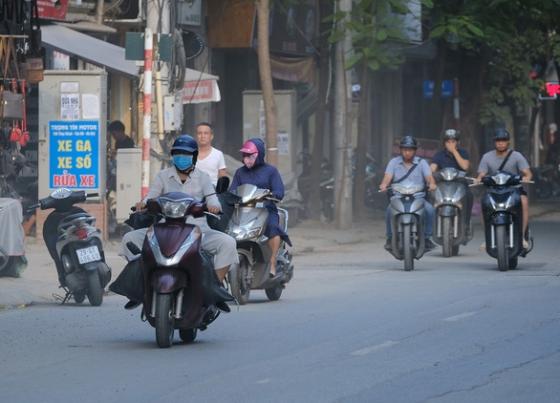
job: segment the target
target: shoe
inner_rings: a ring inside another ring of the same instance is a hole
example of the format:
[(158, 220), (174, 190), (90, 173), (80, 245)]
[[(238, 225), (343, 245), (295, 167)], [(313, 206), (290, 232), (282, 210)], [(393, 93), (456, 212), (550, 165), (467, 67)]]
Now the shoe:
[(392, 249), (392, 238), (387, 238), (386, 242), (384, 246), (384, 249), (388, 251), (391, 251)]
[(225, 312), (230, 312), (230, 310), (229, 305), (224, 302), (218, 302), (215, 304), (217, 308)]
[(428, 251), (432, 250), (432, 249), (436, 248), (436, 245), (430, 240), (432, 239), (427, 238), (425, 241), (425, 250)]
[(141, 302), (134, 301), (130, 300), (125, 304), (124, 309), (131, 310), (141, 305)]
[(527, 250), (528, 248), (529, 250), (529, 245), (530, 247), (528, 240), (527, 241), (524, 237), (522, 241), (523, 249)]
[(486, 250), (486, 242), (484, 242), (479, 246), (479, 250), (484, 251)]

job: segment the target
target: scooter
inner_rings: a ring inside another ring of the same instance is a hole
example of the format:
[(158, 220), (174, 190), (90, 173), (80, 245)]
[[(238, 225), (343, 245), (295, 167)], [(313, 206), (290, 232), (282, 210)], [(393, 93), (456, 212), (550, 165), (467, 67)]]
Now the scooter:
[(424, 217), (424, 198), (415, 198), (415, 194), (419, 193), (424, 191), (424, 186), (412, 184), (406, 181), (402, 183), (395, 183), (390, 186), (390, 190), (395, 193), (390, 200), (390, 223), (393, 235), (391, 241), (391, 249), (388, 250), (396, 259), (404, 261), (404, 271), (410, 271), (414, 269), (414, 259), (420, 259), (425, 252)]
[(523, 233), (522, 229), (523, 217), (521, 201), (521, 176), (501, 171), (492, 176), (487, 176), (482, 179), (482, 183), (487, 189), (481, 201), (485, 230), (486, 252), (498, 261), (498, 267), (500, 271), (506, 271), (517, 267), (519, 256), (524, 257), (533, 249), (533, 239), (530, 233), (526, 234), (529, 244), (527, 249), (523, 249)]
[(434, 175), (437, 182), (437, 188), (434, 194), (435, 222), (435, 235), (433, 238), (434, 242), (442, 246), (443, 257), (447, 257), (456, 256), (459, 251), (460, 245), (465, 245), (471, 240), (473, 235), (470, 229), (470, 212), (467, 208), (471, 206), (472, 194), (468, 185), (470, 178), (465, 177), (465, 173), (454, 168), (445, 168)]
[[(191, 216), (196, 218), (212, 214), (205, 211), (207, 206), (184, 193), (172, 192), (147, 201), (147, 210), (149, 214), (163, 218), (148, 229), (141, 252), (141, 265), (144, 275), (144, 285), (143, 316), (155, 329), (157, 345), (161, 348), (167, 348), (172, 345), (175, 329), (179, 329), (179, 336), (186, 343), (196, 340), (197, 330), (203, 330), (218, 317), (220, 311), (216, 307), (217, 300), (224, 295), (221, 301), (234, 299), (224, 291), (220, 294), (215, 294), (217, 279), (210, 260), (201, 251), (202, 234), (198, 226), (186, 223), (186, 218)], [(129, 242), (128, 248), (134, 253), (140, 253), (134, 250), (135, 245)], [(228, 312), (227, 305), (223, 304)]]
[(40, 208), (43, 210), (54, 209), (46, 219), (43, 229), (43, 237), (51, 256), (55, 262), (61, 287), (66, 291), (66, 295), (62, 298), (62, 304), (66, 303), (71, 297), (79, 304), (83, 302), (86, 296), (92, 306), (100, 306), (103, 300), (104, 288), (111, 279), (111, 270), (105, 262), (101, 234), (99, 230), (95, 227), (96, 219), (80, 208), (73, 205), (83, 202), (89, 197), (97, 197), (97, 194), (87, 194), (83, 191), (74, 191), (64, 188), (59, 188), (52, 192), (50, 196), (40, 200), (38, 204), (32, 205), (30, 209)]
[[(227, 233), (236, 239), (239, 258), (239, 264), (231, 266), (228, 278), (232, 294), (237, 300), (240, 305), (248, 303), (251, 289), (264, 289), (269, 300), (274, 301), (279, 300), (285, 286), (293, 276), (294, 267), (292, 263), (292, 257), (287, 248), (286, 242), (282, 239), (277, 258), (277, 272), (283, 274), (278, 280), (272, 281), (269, 277), (269, 262), (272, 253), (268, 244), (268, 238), (263, 234), (269, 214), (264, 202), (267, 201), (280, 202), (272, 197), (269, 190), (258, 188), (254, 185), (247, 184), (237, 187), (235, 194), (241, 199), (236, 203), (234, 212), (230, 221)], [(280, 226), (287, 232), (289, 215), (286, 210), (279, 208)]]

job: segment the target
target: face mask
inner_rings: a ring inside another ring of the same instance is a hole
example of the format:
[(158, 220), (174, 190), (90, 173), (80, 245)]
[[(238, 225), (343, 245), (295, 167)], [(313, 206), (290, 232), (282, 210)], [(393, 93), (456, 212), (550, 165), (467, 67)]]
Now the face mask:
[(192, 167), (193, 163), (193, 155), (177, 154), (172, 156), (173, 162), (176, 168), (180, 171), (184, 171)]
[(254, 154), (244, 156), (243, 158), (243, 162), (245, 166), (249, 169), (250, 169), (254, 166), (257, 159), (258, 153), (254, 153)]

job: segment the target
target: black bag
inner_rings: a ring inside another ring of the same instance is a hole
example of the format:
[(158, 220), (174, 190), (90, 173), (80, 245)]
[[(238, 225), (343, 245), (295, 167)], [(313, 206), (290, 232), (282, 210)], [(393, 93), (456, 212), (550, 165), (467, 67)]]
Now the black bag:
[(117, 294), (122, 295), (136, 302), (142, 302), (144, 299), (144, 280), (143, 271), (140, 258), (128, 263), (113, 283), (109, 285), (109, 290)]
[(124, 222), (128, 225), (135, 230), (149, 227), (155, 223), (158, 218), (153, 215), (149, 214), (145, 212), (135, 212), (130, 214), (128, 219)]
[(207, 221), (209, 226), (213, 229), (218, 231), (225, 232), (227, 229), (230, 220), (233, 214), (235, 208), (235, 204), (239, 202), (240, 198), (236, 195), (230, 192), (226, 192), (222, 193), (216, 194), (220, 202), (222, 210), (222, 213), (219, 218), (211, 216), (207, 216)]

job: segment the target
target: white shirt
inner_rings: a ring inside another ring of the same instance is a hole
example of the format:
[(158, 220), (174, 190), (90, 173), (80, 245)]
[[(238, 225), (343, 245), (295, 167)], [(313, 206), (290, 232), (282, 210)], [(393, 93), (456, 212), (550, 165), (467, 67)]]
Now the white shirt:
[(224, 156), (222, 152), (218, 150), (211, 146), (211, 152), (204, 159), (198, 158), (196, 164), (196, 168), (201, 170), (209, 175), (214, 186), (216, 186), (218, 178), (218, 173), (220, 169), (225, 169), (226, 167)]

